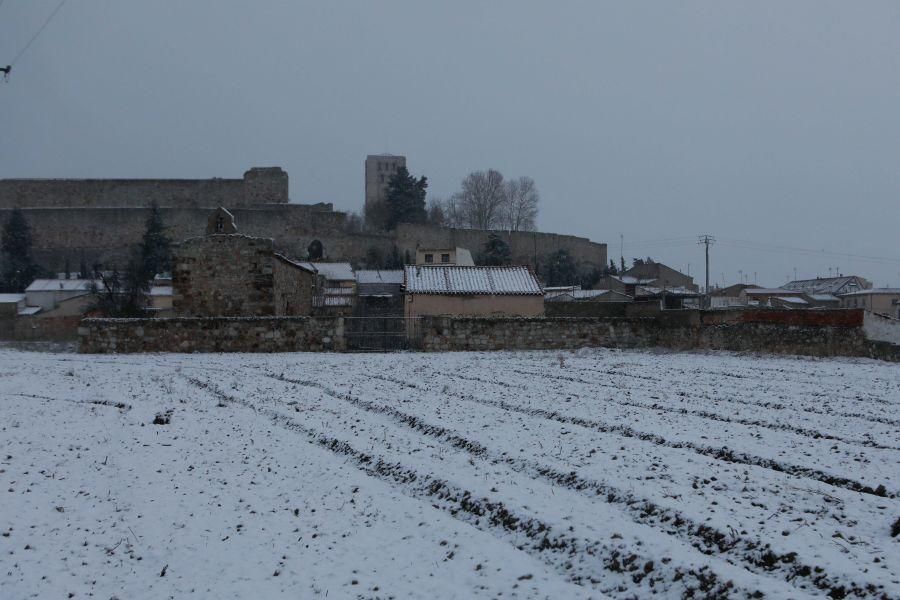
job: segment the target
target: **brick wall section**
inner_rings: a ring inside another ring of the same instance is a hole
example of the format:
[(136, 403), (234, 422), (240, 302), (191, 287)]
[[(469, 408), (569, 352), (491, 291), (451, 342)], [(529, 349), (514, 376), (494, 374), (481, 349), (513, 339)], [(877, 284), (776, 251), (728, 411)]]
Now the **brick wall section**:
[(276, 316), (299, 316), (312, 314), (313, 309), (312, 304), (313, 291), (315, 286), (316, 274), (305, 270), (294, 265), (283, 257), (275, 255), (273, 263), (274, 271), (274, 290), (275, 312)]
[(173, 293), (173, 312), (179, 316), (231, 316), (235, 317), (272, 316), (276, 314), (274, 287), (273, 243), (271, 239), (249, 237), (235, 234), (206, 236), (185, 241), (174, 248)]
[(309, 351), (344, 351), (345, 347), (343, 318), (285, 317), (255, 318), (179, 318), (157, 319), (84, 319), (78, 331), (80, 338), (79, 353), (210, 352), (286, 352)]

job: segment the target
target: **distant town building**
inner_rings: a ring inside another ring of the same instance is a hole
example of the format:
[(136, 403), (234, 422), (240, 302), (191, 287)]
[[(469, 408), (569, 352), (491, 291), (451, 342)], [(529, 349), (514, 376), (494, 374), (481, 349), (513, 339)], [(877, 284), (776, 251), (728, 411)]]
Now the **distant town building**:
[(87, 279), (36, 279), (25, 289), (26, 305), (33, 307), (38, 307), (42, 310), (46, 311), (54, 309), (61, 301), (80, 296), (90, 294), (95, 281)]
[(457, 247), (451, 248), (417, 248), (416, 253), (416, 265), (444, 265), (475, 266), (471, 253), (468, 249)]
[(863, 308), (873, 313), (900, 319), (900, 288), (872, 288), (841, 295), (840, 300), (840, 308)]
[(399, 168), (406, 166), (406, 157), (401, 155), (385, 154), (367, 155), (365, 163), (365, 207), (385, 201), (390, 177), (396, 173)]
[(636, 263), (622, 274), (623, 281), (628, 282), (627, 277), (634, 277), (636, 284), (666, 289), (671, 288), (683, 288), (696, 292), (700, 289), (694, 282), (693, 278), (661, 263), (646, 261)]
[(870, 281), (858, 276), (841, 276), (835, 277), (791, 281), (780, 287), (784, 289), (802, 292), (809, 294), (829, 294), (833, 296), (855, 292), (860, 290), (869, 289), (873, 286)]
[(499, 315), (510, 316), (538, 316), (543, 314), (544, 297), (541, 285), (528, 267), (520, 266), (406, 266), (404, 277), (406, 316), (413, 317), (430, 315), (483, 316)]
[(318, 315), (341, 316), (351, 316), (354, 307), (356, 296), (356, 276), (350, 263), (317, 262), (312, 264), (317, 271), (321, 281), (319, 292), (313, 299), (314, 314)]

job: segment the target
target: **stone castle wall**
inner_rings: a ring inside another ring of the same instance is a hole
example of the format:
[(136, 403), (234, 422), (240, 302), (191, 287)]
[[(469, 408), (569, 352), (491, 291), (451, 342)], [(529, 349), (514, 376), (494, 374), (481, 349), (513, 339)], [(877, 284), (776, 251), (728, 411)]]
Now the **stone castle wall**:
[(70, 268), (77, 269), (83, 259), (89, 268), (95, 263), (123, 267), (130, 251), (141, 239), (151, 202), (160, 205), (168, 236), (175, 242), (203, 235), (210, 212), (221, 205), (232, 213), (239, 233), (274, 239), (276, 250), (294, 258), (305, 259), (309, 242), (318, 239), (324, 244), (326, 259), (361, 264), (372, 247), (387, 255), (395, 244), (402, 253), (414, 255), (417, 247), (465, 247), (478, 254), (491, 233), (496, 233), (509, 243), (514, 263), (538, 267), (548, 254), (565, 247), (581, 263), (597, 266), (606, 265), (606, 246), (580, 237), (547, 233), (466, 230), (404, 224), (391, 233), (347, 233), (345, 213), (334, 212), (331, 204), (302, 205), (289, 203), (288, 176), (281, 168), (251, 168), (242, 179), (168, 180), (97, 180), (12, 179), (0, 180), (0, 221), (4, 223), (13, 207), (22, 208), (33, 232), (35, 256), (41, 266), (60, 272), (68, 261)]
[(253, 168), (247, 171), (242, 179), (45, 179), (0, 179), (0, 208), (44, 208), (77, 207), (140, 208), (149, 206), (153, 202), (165, 207), (243, 207), (264, 204), (288, 204), (288, 175), (280, 167), (268, 168)]

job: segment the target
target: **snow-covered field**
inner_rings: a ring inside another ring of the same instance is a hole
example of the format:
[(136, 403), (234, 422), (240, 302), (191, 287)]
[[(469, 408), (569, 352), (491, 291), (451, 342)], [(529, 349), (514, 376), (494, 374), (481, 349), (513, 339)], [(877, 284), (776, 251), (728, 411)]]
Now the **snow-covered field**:
[(900, 510), (900, 366), (873, 361), (611, 351), (356, 355), (325, 354), (88, 356), (3, 349), (0, 357), (0, 598), (461, 598), (481, 597), (526, 598), (765, 597), (900, 597), (900, 537), (890, 535)]

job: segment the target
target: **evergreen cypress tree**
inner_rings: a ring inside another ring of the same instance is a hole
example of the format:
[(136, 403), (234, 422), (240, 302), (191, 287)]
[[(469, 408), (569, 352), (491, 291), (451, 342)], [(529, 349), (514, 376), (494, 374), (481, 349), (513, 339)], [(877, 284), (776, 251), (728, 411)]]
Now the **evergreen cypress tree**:
[(427, 219), (426, 204), (425, 200), (428, 185), (427, 178), (423, 176), (418, 179), (410, 175), (406, 167), (400, 167), (390, 179), (386, 196), (387, 220), (386, 225), (389, 230), (394, 229), (398, 223), (425, 223)]
[(484, 246), (480, 262), (484, 265), (493, 266), (509, 265), (511, 261), (511, 252), (508, 244), (495, 233), (491, 233), (487, 241)]
[(140, 264), (143, 277), (148, 281), (152, 281), (156, 274), (170, 272), (172, 267), (171, 239), (165, 235), (165, 226), (158, 206), (154, 201), (150, 208), (150, 214), (146, 223), (146, 228), (140, 248)]
[(11, 213), (9, 218), (3, 227), (3, 238), (0, 247), (0, 263), (2, 267), (0, 274), (0, 287), (4, 292), (21, 293), (39, 275), (41, 270), (33, 258), (31, 229), (21, 209), (15, 208)]

